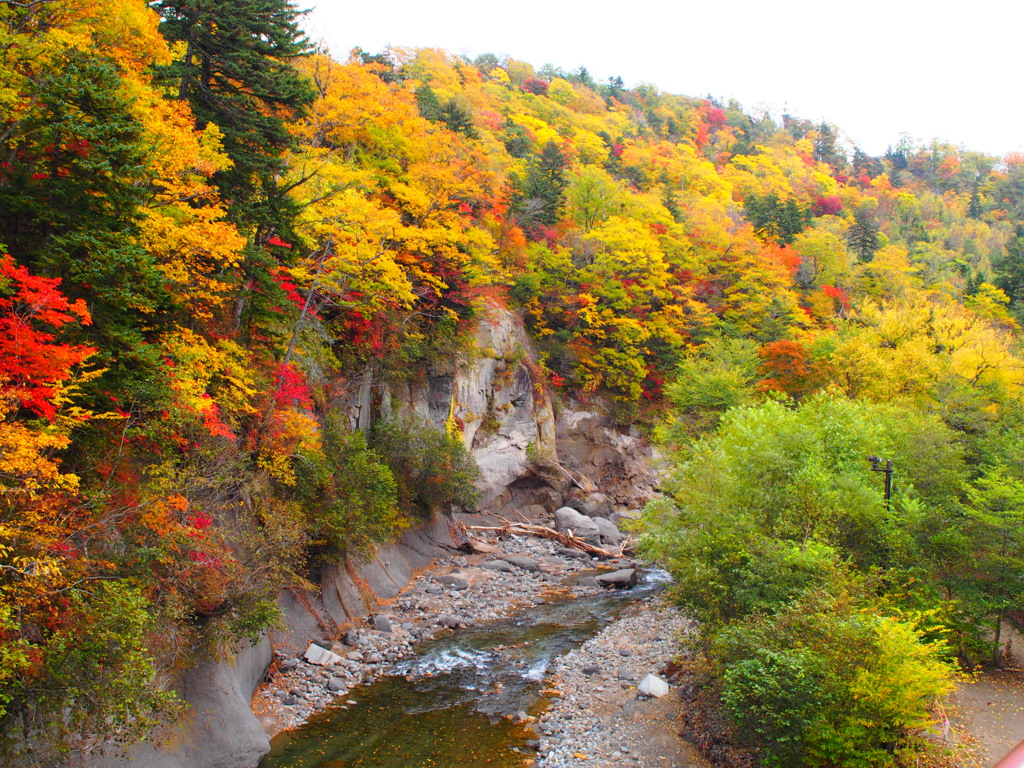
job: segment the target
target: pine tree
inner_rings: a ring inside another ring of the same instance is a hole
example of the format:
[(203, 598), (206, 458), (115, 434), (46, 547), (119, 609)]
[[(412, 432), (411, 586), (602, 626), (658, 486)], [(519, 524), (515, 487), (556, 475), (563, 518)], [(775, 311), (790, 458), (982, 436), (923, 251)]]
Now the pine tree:
[(983, 209), (981, 205), (979, 189), (979, 185), (977, 181), (975, 181), (969, 202), (968, 211), (968, 217), (976, 219), (980, 219), (983, 214)]
[(879, 230), (870, 212), (861, 207), (854, 212), (854, 221), (847, 233), (847, 242), (862, 262), (870, 262), (880, 245), (878, 236)]
[(291, 61), (310, 52), (310, 46), (297, 25), (300, 13), (290, 0), (157, 0), (153, 6), (164, 19), (160, 29), (169, 41), (186, 43), (183, 56), (164, 70), (176, 82), (179, 98), (189, 101), (200, 128), (212, 122), (222, 130), (225, 150), (233, 162), (233, 167), (219, 174), (217, 181), (223, 197), (229, 201), (232, 218), (244, 227), (264, 235), (286, 228), (291, 211), (286, 198), (276, 181), (283, 169), (282, 152), (294, 145), (285, 123), (302, 115), (315, 96), (313, 86), (290, 65)]
[(131, 348), (143, 339), (143, 326), (152, 328), (154, 311), (160, 307), (163, 280), (150, 255), (136, 242), (138, 215), (151, 192), (140, 123), (132, 114), (130, 101), (123, 95), (119, 72), (112, 62), (85, 52), (70, 51), (38, 78), (30, 95), (34, 105), (8, 143), (10, 162), (0, 189), (0, 238), (14, 258), (37, 274), (61, 278), (68, 297), (86, 299), (95, 318), (88, 334), (104, 350)]

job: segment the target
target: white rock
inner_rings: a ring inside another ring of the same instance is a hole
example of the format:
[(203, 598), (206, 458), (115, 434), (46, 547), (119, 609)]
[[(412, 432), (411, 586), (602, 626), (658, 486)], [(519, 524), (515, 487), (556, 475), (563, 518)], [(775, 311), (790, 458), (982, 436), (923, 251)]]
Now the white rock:
[(315, 644), (310, 644), (304, 655), (305, 660), (313, 664), (321, 665), (321, 666), (338, 663), (342, 661), (342, 657), (334, 653)]
[(661, 698), (669, 692), (669, 684), (661, 678), (653, 674), (648, 674), (641, 682), (638, 686), (638, 691), (645, 695)]

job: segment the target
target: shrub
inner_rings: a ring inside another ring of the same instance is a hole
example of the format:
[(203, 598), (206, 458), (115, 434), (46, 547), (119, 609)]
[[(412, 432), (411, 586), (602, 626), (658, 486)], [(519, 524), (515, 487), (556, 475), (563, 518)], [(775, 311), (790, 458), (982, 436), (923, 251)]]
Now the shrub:
[(376, 451), (368, 447), (362, 432), (349, 433), (343, 430), (336, 417), (325, 424), (322, 453), (308, 457), (302, 466), (314, 475), (312, 483), (304, 483), (308, 501), (314, 502), (311, 506), (310, 531), (313, 544), (325, 554), (336, 555), (369, 547), (372, 543), (386, 540), (406, 526), (399, 508), (398, 484), (385, 459)]
[(400, 507), (409, 514), (428, 515), (448, 505), (464, 508), (472, 508), (478, 499), (474, 484), (479, 475), (479, 469), (461, 441), (417, 417), (408, 417), (384, 422), (375, 427), (372, 444), (386, 459), (397, 483)]
[(740, 739), (750, 745), (762, 747), (763, 763), (766, 767), (803, 765), (806, 761), (806, 735), (815, 729), (816, 722), (833, 702), (828, 684), (825, 661), (809, 650), (796, 648), (777, 651), (759, 648), (754, 657), (742, 660), (728, 667), (723, 674), (723, 703)]

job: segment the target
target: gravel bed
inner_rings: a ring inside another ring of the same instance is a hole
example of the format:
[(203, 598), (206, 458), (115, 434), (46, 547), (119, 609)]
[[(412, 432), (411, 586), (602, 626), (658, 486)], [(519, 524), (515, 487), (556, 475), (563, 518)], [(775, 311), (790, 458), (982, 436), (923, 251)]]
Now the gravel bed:
[(647, 674), (659, 674), (678, 652), (680, 637), (693, 631), (694, 624), (655, 596), (647, 599), (578, 648), (559, 659), (552, 687), (558, 693), (534, 726), (538, 739), (538, 765), (542, 768), (560, 768), (567, 766), (622, 768), (695, 765), (702, 764), (687, 758), (687, 750), (678, 741), (675, 719), (679, 705), (674, 689), (661, 700), (638, 693), (637, 686)]

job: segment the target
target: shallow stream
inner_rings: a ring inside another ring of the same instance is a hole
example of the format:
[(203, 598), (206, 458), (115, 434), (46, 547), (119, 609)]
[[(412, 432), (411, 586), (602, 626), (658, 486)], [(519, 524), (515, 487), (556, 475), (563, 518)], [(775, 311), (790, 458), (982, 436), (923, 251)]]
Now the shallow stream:
[[(512, 719), (517, 713), (531, 713), (542, 706), (542, 691), (555, 659), (589, 639), (618, 617), (628, 605), (659, 590), (665, 582), (665, 572), (654, 571), (643, 574), (637, 588), (580, 598), (557, 597), (542, 605), (526, 607), (513, 616), (475, 628), (456, 631), (421, 646), (416, 657), (396, 665), (395, 674), (381, 678), (369, 686), (357, 688), (296, 730), (283, 732), (272, 740), (271, 750), (258, 768), (482, 768), (512, 768), (530, 764), (533, 756), (524, 744), (528, 733)], [(348, 699), (358, 704), (343, 708)]]

